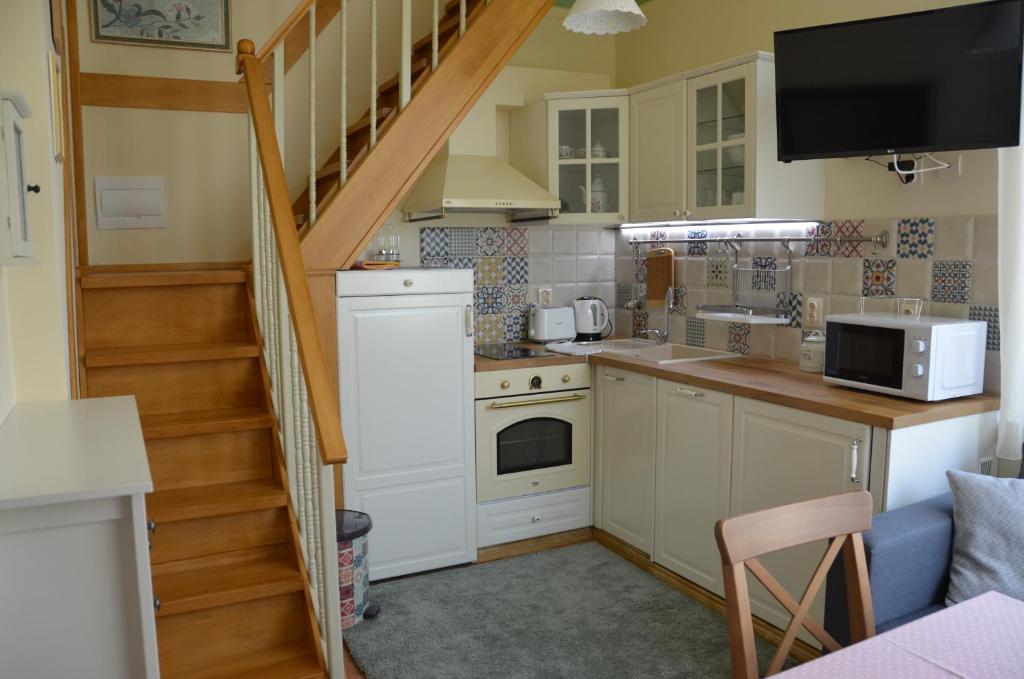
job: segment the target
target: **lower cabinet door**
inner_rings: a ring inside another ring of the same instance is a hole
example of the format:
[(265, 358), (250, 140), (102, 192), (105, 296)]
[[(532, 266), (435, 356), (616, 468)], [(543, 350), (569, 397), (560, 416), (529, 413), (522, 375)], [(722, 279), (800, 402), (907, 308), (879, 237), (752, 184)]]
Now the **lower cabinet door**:
[(650, 555), (653, 547), (655, 397), (655, 378), (615, 369), (600, 368), (597, 386), (600, 404), (599, 452), (602, 468), (602, 529)]
[(721, 562), (714, 534), (715, 522), (729, 513), (733, 417), (733, 396), (659, 379), (657, 388), (656, 483), (654, 561), (685, 578), (719, 595), (723, 594)]
[[(736, 398), (734, 442), (732, 468), (731, 515), (740, 514), (814, 498), (865, 489), (870, 459), (871, 427), (838, 419), (744, 398)], [(761, 559), (763, 564), (798, 601), (826, 547), (822, 541), (770, 554)], [(760, 584), (749, 577), (752, 613), (784, 629), (791, 617)], [(824, 597), (820, 592), (810, 614), (821, 622), (824, 608)], [(803, 632), (801, 636), (810, 642), (810, 637)]]

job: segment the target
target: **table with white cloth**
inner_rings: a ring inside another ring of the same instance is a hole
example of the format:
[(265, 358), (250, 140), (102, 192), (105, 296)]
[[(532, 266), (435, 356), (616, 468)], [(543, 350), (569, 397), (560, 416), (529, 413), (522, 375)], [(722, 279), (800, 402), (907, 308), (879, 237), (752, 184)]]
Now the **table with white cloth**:
[(879, 678), (920, 679), (960, 678), (969, 679), (1024, 679), (1024, 603), (996, 592), (989, 592), (799, 666), (777, 675), (787, 679), (818, 678), (841, 679), (846, 678), (869, 679)]

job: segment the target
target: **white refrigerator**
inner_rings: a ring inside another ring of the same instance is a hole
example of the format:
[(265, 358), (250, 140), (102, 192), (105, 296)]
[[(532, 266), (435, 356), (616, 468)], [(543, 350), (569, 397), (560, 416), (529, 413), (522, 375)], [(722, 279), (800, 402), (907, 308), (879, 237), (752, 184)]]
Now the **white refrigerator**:
[(350, 460), (343, 468), (345, 508), (367, 512), (374, 522), (369, 539), (370, 580), (376, 580), (470, 562), (476, 559), (476, 526), (473, 375), (473, 270), (396, 269), (385, 271), (338, 271), (337, 290), (341, 416)]

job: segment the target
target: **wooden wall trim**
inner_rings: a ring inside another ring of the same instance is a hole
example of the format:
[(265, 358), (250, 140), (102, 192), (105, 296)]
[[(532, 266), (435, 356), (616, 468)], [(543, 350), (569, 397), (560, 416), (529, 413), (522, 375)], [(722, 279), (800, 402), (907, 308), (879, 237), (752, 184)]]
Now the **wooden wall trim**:
[(347, 268), (351, 266), (445, 142), (551, 7), (553, 0), (493, 0), (391, 126), (387, 134), (366, 158), (344, 188), (322, 213), (316, 225), (308, 231), (302, 242), (302, 252), (307, 270)]
[(213, 81), (92, 73), (81, 73), (81, 89), (80, 100), (82, 105), (89, 106), (232, 113), (244, 114), (248, 112), (245, 84), (237, 82)]

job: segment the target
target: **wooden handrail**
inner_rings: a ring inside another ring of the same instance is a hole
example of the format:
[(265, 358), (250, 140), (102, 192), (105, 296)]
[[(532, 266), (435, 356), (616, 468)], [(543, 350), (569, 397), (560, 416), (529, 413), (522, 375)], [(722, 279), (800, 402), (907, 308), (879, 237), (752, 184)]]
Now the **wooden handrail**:
[(291, 32), (305, 16), (309, 9), (317, 0), (301, 0), (295, 8), (286, 19), (270, 37), (264, 45), (256, 54), (257, 59), (262, 62), (266, 61), (281, 42), (286, 39)]
[(305, 376), (310, 408), (319, 444), (321, 458), (324, 464), (338, 464), (347, 462), (347, 453), (342, 433), (338, 398), (332, 387), (315, 318), (297, 231), (272, 113), (266, 91), (263, 67), (256, 54), (255, 45), (251, 40), (243, 39), (238, 42), (237, 72), (244, 76), (259, 158), (263, 173), (275, 238), (300, 360)]

